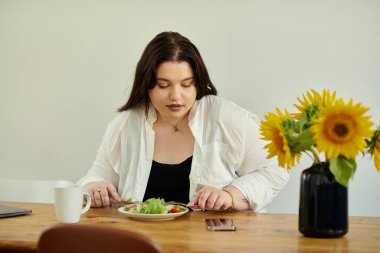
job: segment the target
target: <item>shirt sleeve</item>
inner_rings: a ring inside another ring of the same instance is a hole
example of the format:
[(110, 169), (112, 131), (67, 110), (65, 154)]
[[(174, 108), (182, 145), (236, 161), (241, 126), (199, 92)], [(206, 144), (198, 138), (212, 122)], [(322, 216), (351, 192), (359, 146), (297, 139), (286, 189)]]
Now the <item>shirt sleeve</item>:
[(104, 134), (99, 148), (97, 152), (96, 158), (91, 168), (86, 175), (77, 182), (77, 186), (78, 185), (82, 187), (89, 183), (104, 180), (108, 180), (116, 187), (118, 187), (119, 176), (115, 169), (115, 161), (110, 160), (110, 149), (115, 145), (114, 143), (118, 141), (118, 133), (117, 120), (113, 120), (112, 122), (108, 124), (105, 134)]
[(286, 184), (288, 182), (289, 176), (287, 171), (277, 166), (277, 159), (268, 159), (266, 158), (268, 154), (264, 146), (266, 142), (260, 139), (259, 122), (258, 118), (251, 113), (250, 118), (247, 122), (244, 137), (244, 149), (242, 162), (240, 167), (236, 171), (238, 178), (233, 181), (231, 185), (239, 189), (248, 201), (250, 208), (255, 211), (259, 211), (269, 204), (272, 200)]

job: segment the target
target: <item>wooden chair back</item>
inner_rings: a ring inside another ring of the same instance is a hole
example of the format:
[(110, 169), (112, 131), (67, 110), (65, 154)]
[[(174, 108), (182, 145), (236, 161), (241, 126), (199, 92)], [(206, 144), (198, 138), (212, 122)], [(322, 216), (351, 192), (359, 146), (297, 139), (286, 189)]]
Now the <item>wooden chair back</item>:
[(91, 253), (104, 253), (108, 252), (113, 253), (126, 253), (130, 252), (147, 253), (162, 253), (162, 252), (157, 244), (149, 238), (139, 233), (133, 231), (121, 229), (117, 229), (95, 225), (73, 224), (56, 224), (45, 230), (41, 235), (38, 242), (38, 253)]

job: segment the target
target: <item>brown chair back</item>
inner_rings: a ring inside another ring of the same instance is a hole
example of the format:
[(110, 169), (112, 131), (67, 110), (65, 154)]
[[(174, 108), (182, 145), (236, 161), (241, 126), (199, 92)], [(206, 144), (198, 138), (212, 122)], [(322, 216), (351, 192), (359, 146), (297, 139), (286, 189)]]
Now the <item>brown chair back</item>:
[(50, 227), (43, 232), (40, 237), (38, 243), (38, 253), (96, 253), (100, 252), (104, 253), (108, 252), (113, 253), (125, 253), (129, 252), (148, 253), (160, 253), (162, 252), (157, 244), (149, 238), (139, 233), (133, 231), (121, 229), (117, 229), (92, 225), (74, 224), (58, 224)]

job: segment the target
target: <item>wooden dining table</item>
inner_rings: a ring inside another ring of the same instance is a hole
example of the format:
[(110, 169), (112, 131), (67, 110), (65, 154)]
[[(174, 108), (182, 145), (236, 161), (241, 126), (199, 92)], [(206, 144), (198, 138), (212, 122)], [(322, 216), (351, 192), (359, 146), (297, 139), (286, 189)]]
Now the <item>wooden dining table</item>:
[[(256, 213), (249, 211), (238, 212), (234, 211), (223, 212), (213, 211), (191, 211), (175, 219), (166, 221), (139, 221), (128, 218), (117, 210), (118, 206), (106, 208), (92, 208), (86, 213), (82, 215), (79, 224), (90, 224), (137, 231), (151, 238), (159, 244), (163, 251), (167, 253), (206, 252), (214, 253), (225, 252), (380, 252), (380, 217), (349, 217), (349, 231), (345, 236), (338, 238), (307, 238), (298, 232), (298, 216), (293, 214), (282, 214)], [(32, 209), (32, 214), (0, 219), (0, 252), (36, 252), (39, 237), (44, 230), (50, 226), (58, 223), (55, 213), (53, 204), (9, 202), (0, 202), (3, 205), (8, 205)], [(205, 218), (232, 218), (237, 231), (207, 231), (205, 223)]]

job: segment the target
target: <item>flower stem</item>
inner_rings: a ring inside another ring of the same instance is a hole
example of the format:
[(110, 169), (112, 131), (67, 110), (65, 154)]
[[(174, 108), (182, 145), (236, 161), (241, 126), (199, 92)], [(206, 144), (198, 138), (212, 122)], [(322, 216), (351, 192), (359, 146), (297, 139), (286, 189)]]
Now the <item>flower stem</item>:
[(310, 157), (313, 162), (316, 162), (315, 159), (309, 152), (303, 151), (304, 153)]
[(311, 147), (310, 150), (312, 152), (314, 159), (314, 161), (317, 163), (321, 163), (320, 159), (319, 158), (318, 154), (314, 147)]

